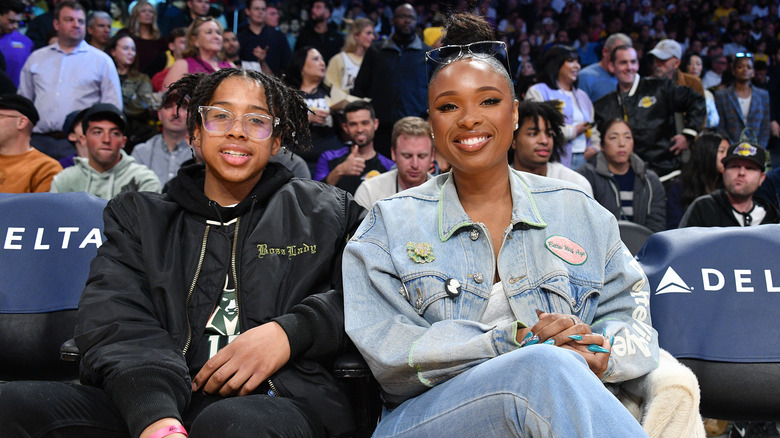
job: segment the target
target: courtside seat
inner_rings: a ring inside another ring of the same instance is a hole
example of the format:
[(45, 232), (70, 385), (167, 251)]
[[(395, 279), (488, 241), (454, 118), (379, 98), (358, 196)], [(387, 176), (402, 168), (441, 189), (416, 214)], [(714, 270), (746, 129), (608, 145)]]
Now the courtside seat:
[(653, 233), (637, 257), (650, 282), (652, 324), (658, 331), (660, 345), (692, 370), (697, 376), (701, 390), (701, 414), (706, 417), (733, 420), (780, 421), (780, 327), (778, 316), (780, 305), (780, 225), (762, 225), (757, 227), (689, 228)]
[(0, 194), (0, 293), (0, 380), (70, 380), (78, 377), (78, 366), (59, 361), (60, 344), (73, 336), (78, 301), (86, 282), (90, 262), (104, 239), (102, 213), (107, 201), (82, 192), (57, 194), (44, 193), (26, 194)]

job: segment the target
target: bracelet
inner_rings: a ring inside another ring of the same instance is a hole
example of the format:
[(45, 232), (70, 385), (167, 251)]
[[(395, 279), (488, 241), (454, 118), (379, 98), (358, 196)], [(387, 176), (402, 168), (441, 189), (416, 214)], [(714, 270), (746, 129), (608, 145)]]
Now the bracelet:
[(188, 437), (188, 434), (186, 430), (183, 426), (179, 425), (172, 425), (170, 426), (166, 426), (158, 430), (152, 434), (149, 438), (162, 438), (172, 434), (179, 433), (183, 434)]

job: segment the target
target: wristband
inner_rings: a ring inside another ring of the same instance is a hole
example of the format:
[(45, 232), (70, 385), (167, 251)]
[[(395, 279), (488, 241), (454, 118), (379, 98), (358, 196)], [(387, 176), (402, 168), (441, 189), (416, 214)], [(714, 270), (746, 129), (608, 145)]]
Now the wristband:
[(188, 434), (186, 430), (183, 426), (179, 425), (172, 425), (170, 426), (166, 426), (158, 430), (152, 434), (149, 438), (161, 438), (177, 433), (181, 433), (188, 437)]

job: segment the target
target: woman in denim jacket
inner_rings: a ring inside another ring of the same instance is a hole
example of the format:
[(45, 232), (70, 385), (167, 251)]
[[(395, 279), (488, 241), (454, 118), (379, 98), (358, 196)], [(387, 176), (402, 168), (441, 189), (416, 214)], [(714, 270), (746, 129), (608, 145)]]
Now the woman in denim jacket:
[(576, 187), (564, 182), (511, 170), (505, 161), (518, 121), (517, 103), (505, 68), (490, 55), (506, 50), (499, 41), (443, 47), (427, 54), (439, 63), (429, 85), (430, 120), (438, 150), (452, 163), (452, 172), (376, 203), (344, 251), (345, 328), (382, 386), (385, 410), (374, 436), (532, 436), (625, 437), (646, 436), (640, 425), (604, 386), (645, 375), (658, 365), (657, 334), (650, 324), (648, 283), (642, 271), (621, 242), (614, 217)]

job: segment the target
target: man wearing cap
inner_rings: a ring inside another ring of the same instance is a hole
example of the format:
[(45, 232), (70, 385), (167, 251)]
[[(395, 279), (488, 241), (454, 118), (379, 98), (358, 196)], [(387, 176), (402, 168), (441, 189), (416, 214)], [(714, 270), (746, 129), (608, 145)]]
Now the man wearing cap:
[(39, 120), (39, 116), (32, 102), (24, 97), (13, 94), (0, 95), (0, 193), (18, 193), (45, 192), (49, 190), (53, 177), (63, 170), (61, 165), (55, 160), (35, 149), (30, 144), (30, 138), (34, 124)]
[(18, 93), (33, 101), (40, 114), (40, 123), (36, 124), (31, 141), (33, 146), (50, 156), (57, 159), (73, 154), (74, 149), (61, 130), (66, 116), (72, 111), (87, 108), (97, 103), (109, 103), (122, 109), (122, 98), (120, 82), (114, 62), (107, 54), (91, 46), (84, 41), (85, 31), (85, 11), (80, 3), (70, 0), (62, 0), (57, 3), (55, 11), (54, 25), (57, 32), (57, 42), (33, 52), (25, 63), (21, 73)]
[(50, 191), (55, 193), (85, 191), (99, 197), (109, 200), (124, 191), (147, 191), (160, 192), (161, 186), (156, 174), (144, 165), (136, 163), (134, 158), (126, 154), (123, 150), (127, 139), (123, 133), (126, 123), (122, 112), (112, 104), (95, 104), (87, 110), (82, 120), (83, 138), (87, 146), (88, 158), (75, 158), (75, 165), (64, 170), (53, 179)]
[(780, 214), (775, 206), (763, 198), (754, 195), (766, 176), (765, 171), (766, 153), (764, 148), (752, 142), (742, 139), (730, 147), (722, 161), (724, 166), (723, 179), (725, 189), (721, 189), (695, 199), (681, 219), (680, 228), (696, 226), (703, 227), (747, 226), (775, 223), (780, 223)]
[(668, 79), (680, 86), (688, 86), (704, 96), (704, 91), (701, 80), (696, 76), (682, 72), (679, 68), (682, 56), (682, 49), (679, 43), (672, 39), (663, 39), (648, 53), (654, 57), (654, 64), (653, 69), (654, 73), (654, 77)]
[(154, 136), (145, 142), (136, 145), (131, 153), (136, 162), (150, 168), (158, 176), (160, 183), (164, 186), (166, 182), (175, 176), (183, 163), (192, 158), (192, 152), (187, 140), (187, 131), (186, 122), (188, 113), (186, 103), (178, 108), (177, 103), (179, 95), (166, 92), (162, 105), (157, 111), (157, 116), (161, 123), (161, 133)]

